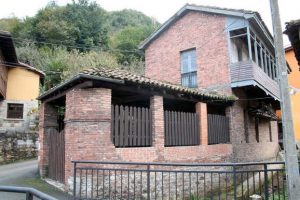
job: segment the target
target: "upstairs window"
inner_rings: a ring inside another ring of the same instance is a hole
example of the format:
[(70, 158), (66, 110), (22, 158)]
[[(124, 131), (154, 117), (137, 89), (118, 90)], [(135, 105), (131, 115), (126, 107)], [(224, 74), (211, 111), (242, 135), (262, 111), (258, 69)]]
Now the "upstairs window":
[(7, 118), (14, 119), (23, 119), (23, 104), (8, 103), (7, 108)]
[(197, 75), (196, 56), (196, 49), (193, 49), (189, 50), (181, 52), (181, 82), (182, 86), (188, 87), (191, 88), (196, 88), (197, 86)]

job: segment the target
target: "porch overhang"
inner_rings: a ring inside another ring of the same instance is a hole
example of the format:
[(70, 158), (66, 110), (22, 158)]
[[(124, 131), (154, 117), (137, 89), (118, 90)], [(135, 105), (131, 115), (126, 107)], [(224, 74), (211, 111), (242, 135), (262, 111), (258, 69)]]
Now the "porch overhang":
[(265, 87), (256, 81), (254, 80), (246, 80), (242, 81), (236, 82), (231, 83), (231, 87), (234, 88), (244, 87), (248, 86), (252, 86), (257, 87), (262, 90), (266, 93), (266, 95), (273, 97), (276, 101), (280, 101), (280, 98), (278, 94), (275, 94), (270, 91)]
[(229, 104), (233, 103), (237, 99), (233, 96), (228, 96), (214, 93), (210, 93), (199, 89), (193, 89), (184, 87), (177, 85), (159, 81), (150, 79), (146, 77), (136, 75), (122, 70), (95, 68), (91, 70), (86, 70), (63, 83), (49, 90), (40, 96), (38, 100), (51, 102), (50, 101), (60, 98), (65, 95), (67, 91), (71, 90), (73, 88), (87, 88), (98, 87), (109, 88), (115, 90), (133, 92), (139, 93), (147, 96), (154, 95), (159, 95), (168, 98), (175, 99), (179, 99), (188, 101), (199, 102), (199, 101), (214, 104)]

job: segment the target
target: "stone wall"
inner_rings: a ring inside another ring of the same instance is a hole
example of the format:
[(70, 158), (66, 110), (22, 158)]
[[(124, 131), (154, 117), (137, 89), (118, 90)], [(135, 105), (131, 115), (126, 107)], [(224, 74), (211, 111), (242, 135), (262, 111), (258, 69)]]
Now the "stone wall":
[[(4, 100), (0, 102), (0, 163), (5, 163), (14, 161), (24, 159), (32, 158), (37, 156), (38, 136), (37, 130), (38, 116), (36, 112), (38, 107), (38, 103), (36, 100), (32, 101), (14, 101)], [(20, 103), (24, 104), (24, 108), (23, 119), (6, 119), (7, 111), (7, 103)]]
[(37, 156), (37, 139), (38, 135), (36, 131), (20, 132), (12, 130), (8, 131), (1, 131), (0, 134), (0, 164), (12, 162), (18, 160), (33, 158)]

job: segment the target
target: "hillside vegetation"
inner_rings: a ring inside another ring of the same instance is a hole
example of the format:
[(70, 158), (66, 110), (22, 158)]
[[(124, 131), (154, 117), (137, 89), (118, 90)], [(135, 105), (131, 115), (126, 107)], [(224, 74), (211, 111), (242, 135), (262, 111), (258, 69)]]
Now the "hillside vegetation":
[(34, 16), (21, 19), (14, 17), (0, 19), (0, 30), (5, 30), (11, 32), (17, 49), (19, 60), (46, 72), (45, 89), (52, 87), (58, 83), (85, 68), (95, 67), (99, 66), (124, 68), (139, 73), (143, 73), (144, 63), (144, 54), (138, 49), (138, 45), (154, 31), (160, 24), (155, 20), (138, 11), (127, 9), (119, 11), (108, 12), (95, 2), (87, 0), (73, 0), (73, 2), (63, 6), (59, 6), (54, 2), (50, 2)]

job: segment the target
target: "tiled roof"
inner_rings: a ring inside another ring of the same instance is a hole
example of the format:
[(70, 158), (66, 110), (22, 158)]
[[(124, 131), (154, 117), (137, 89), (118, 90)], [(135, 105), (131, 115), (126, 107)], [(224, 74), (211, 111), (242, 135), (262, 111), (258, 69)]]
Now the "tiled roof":
[(300, 25), (300, 19), (296, 19), (298, 20), (293, 20), (289, 22), (286, 23), (287, 27), (289, 26)]
[[(288, 35), (289, 39), (294, 50), (295, 56), (298, 62), (299, 67), (300, 65), (300, 35), (299, 31), (300, 25), (300, 19), (296, 20), (294, 20), (287, 23), (286, 24), (286, 30), (283, 32)], [(300, 71), (300, 68), (299, 69)]]
[(18, 61), (18, 65), (23, 67), (29, 70), (30, 71), (32, 71), (38, 74), (42, 77), (46, 76), (44, 75), (46, 74), (42, 71), (37, 69), (36, 68), (29, 65), (25, 63), (19, 62)]
[(84, 74), (89, 75), (101, 77), (122, 80), (133, 83), (145, 85), (153, 87), (157, 87), (171, 90), (179, 92), (188, 93), (201, 96), (208, 97), (216, 99), (229, 99), (233, 100), (235, 98), (215, 93), (209, 92), (199, 89), (195, 89), (184, 87), (180, 85), (172, 84), (167, 82), (151, 79), (147, 77), (135, 74), (132, 73), (125, 70), (118, 69), (104, 68), (91, 68), (81, 72), (80, 74)]
[[(134, 74), (125, 70), (99, 67), (100, 68), (92, 68), (84, 70), (77, 75), (77, 77), (83, 76), (82, 77), (91, 79), (104, 78), (123, 81), (128, 84), (129, 83), (138, 84), (142, 86), (168, 90), (169, 91), (181, 93), (188, 94), (195, 96), (203, 97), (207, 99), (226, 101), (233, 101), (237, 99), (233, 96), (228, 96), (216, 93), (217, 92), (209, 92), (202, 89), (195, 89), (184, 87), (180, 85), (172, 84), (167, 82), (151, 79), (140, 75)], [(39, 97), (39, 99), (43, 99), (47, 96), (56, 91), (60, 88), (63, 88), (65, 85), (70, 83), (70, 80), (69, 80), (49, 90)]]

